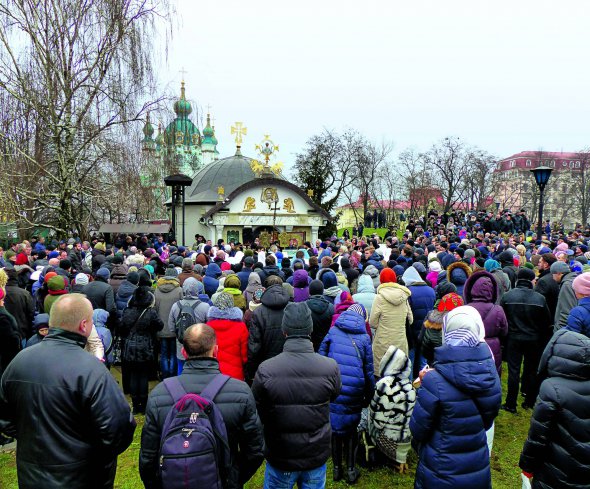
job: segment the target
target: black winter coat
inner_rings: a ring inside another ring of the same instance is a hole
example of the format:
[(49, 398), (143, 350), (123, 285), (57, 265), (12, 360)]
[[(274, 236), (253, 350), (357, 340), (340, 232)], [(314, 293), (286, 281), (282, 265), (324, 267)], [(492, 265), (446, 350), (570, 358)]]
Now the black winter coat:
[[(227, 430), (232, 462), (227, 488), (241, 488), (257, 470), (263, 461), (263, 439), (262, 428), (252, 393), (244, 382), (231, 378), (223, 387), (214, 400), (222, 415)], [(161, 489), (161, 482), (157, 476), (159, 465), (158, 455), (162, 430), (167, 415), (174, 402), (163, 383), (159, 383), (150, 394), (147, 404), (145, 422), (142, 433), (139, 463), (139, 470), (146, 489)], [(219, 365), (216, 359), (204, 357), (188, 360), (179, 379), (187, 393), (200, 393), (219, 371)]]
[(13, 359), (17, 355), (21, 348), (21, 337), (19, 329), (15, 319), (4, 307), (0, 307), (0, 377), (4, 370)]
[(532, 418), (529, 433), (520, 458), (520, 467), (525, 471), (533, 474), (533, 489), (576, 489), (587, 488), (590, 478), (590, 339), (584, 335), (562, 329), (555, 334), (546, 348), (540, 363), (540, 371), (549, 377), (542, 382)]
[(113, 487), (117, 455), (124, 451), (132, 441), (135, 425), (129, 406), (116, 382), (107, 369), (93, 356), (83, 350), (87, 338), (75, 333), (53, 328), (43, 341), (22, 351), (7, 368), (0, 384), (0, 419), (10, 424), (18, 441), (17, 466), (19, 488), (24, 489), (104, 489)]
[(536, 283), (535, 290), (537, 292), (544, 296), (551, 314), (552, 322), (554, 322), (559, 292), (559, 283), (554, 280), (551, 273), (547, 270), (547, 271), (542, 272)]
[[(143, 286), (137, 289), (129, 303), (129, 307), (124, 310), (120, 328), (121, 335), (125, 340), (126, 345), (123, 348), (123, 359), (128, 362), (143, 362), (147, 358), (153, 359), (157, 352), (155, 347), (156, 343), (156, 336), (157, 332), (163, 329), (164, 325), (154, 307), (155, 299), (153, 294)], [(128, 342), (132, 333), (140, 337), (139, 343), (146, 346), (142, 352), (138, 352), (131, 348), (126, 348)]]
[(307, 299), (306, 303), (311, 312), (313, 324), (313, 329), (311, 335), (311, 339), (314, 347), (314, 351), (318, 351), (321, 344), (324, 338), (328, 332), (331, 326), (334, 313), (334, 305), (327, 300), (323, 295), (315, 295)]
[(285, 471), (303, 471), (318, 468), (326, 462), (330, 455), (331, 430), (329, 412), (329, 403), (337, 398), (341, 388), (340, 369), (334, 360), (315, 353), (311, 342), (308, 338), (293, 337), (286, 340), (283, 353), (259, 365), (252, 387), (252, 391), (256, 400), (258, 411), (264, 426), (265, 448), (265, 458), (274, 468)]
[(275, 265), (270, 266), (266, 266), (261, 270), (258, 271), (261, 281), (262, 285), (265, 286), (265, 281), (269, 276), (274, 275), (278, 276), (285, 282), (285, 274)]
[(32, 327), (34, 316), (34, 306), (31, 294), (27, 291), (19, 287), (16, 278), (9, 278), (6, 285), (6, 292), (5, 305), (6, 309), (16, 320), (22, 338), (27, 339), (33, 335)]
[(504, 310), (509, 325), (508, 332), (508, 338), (521, 341), (530, 341), (535, 342), (545, 339), (552, 325), (551, 316), (544, 297), (540, 294), (532, 290), (532, 282), (525, 280), (518, 280), (515, 288), (506, 293), (501, 299), (500, 304)]
[(123, 314), (123, 312), (127, 306), (134, 292), (137, 288), (137, 286), (126, 280), (120, 284), (115, 299), (118, 320), (121, 321)]
[(253, 379), (259, 364), (266, 360), (275, 356), (282, 352), (285, 338), (281, 329), (284, 310), (289, 301), (289, 293), (280, 285), (273, 285), (264, 292), (261, 299), (261, 305), (253, 312), (251, 326), (249, 331), (248, 346), (248, 359), (246, 367), (246, 379)]
[(109, 321), (116, 321), (116, 308), (113, 290), (111, 286), (100, 278), (98, 278), (84, 286), (83, 292), (92, 304), (94, 309), (98, 309), (98, 308), (106, 310), (110, 314)]

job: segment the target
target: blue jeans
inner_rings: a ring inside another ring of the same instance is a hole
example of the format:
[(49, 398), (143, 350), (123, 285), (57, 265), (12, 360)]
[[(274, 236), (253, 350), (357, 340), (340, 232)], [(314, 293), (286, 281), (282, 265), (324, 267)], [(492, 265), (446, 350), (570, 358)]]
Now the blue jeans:
[(177, 371), (176, 358), (176, 338), (160, 338), (161, 346), (161, 355), (160, 359), (161, 367), (162, 378), (165, 379), (176, 375)]
[(292, 489), (297, 484), (300, 489), (324, 489), (326, 478), (326, 464), (312, 470), (287, 472), (273, 468), (267, 461), (266, 466), (264, 484), (264, 489)]
[(185, 361), (177, 358), (177, 375), (181, 375), (181, 373), (182, 373)]

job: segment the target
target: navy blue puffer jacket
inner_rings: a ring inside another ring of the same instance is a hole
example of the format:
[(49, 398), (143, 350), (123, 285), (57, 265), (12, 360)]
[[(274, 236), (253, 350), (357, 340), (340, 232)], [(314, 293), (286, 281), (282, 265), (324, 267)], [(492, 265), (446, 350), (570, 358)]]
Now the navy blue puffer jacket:
[(137, 287), (137, 286), (126, 280), (120, 284), (117, 293), (115, 297), (115, 302), (117, 310), (117, 316), (119, 321), (123, 320), (122, 319), (124, 309), (127, 307), (128, 303)]
[(436, 298), (435, 291), (424, 282), (418, 282), (408, 287), (411, 293), (409, 300), (409, 303), (412, 310), (413, 318), (412, 326), (413, 340), (416, 342), (428, 313), (433, 309)]
[(218, 280), (222, 273), (220, 267), (216, 263), (212, 263), (207, 266), (205, 274), (203, 278), (203, 284), (205, 289), (205, 293), (210, 297), (216, 292), (219, 286), (219, 280)]
[(340, 368), (342, 388), (337, 399), (330, 404), (330, 419), (333, 432), (340, 434), (345, 434), (355, 430), (360, 420), (362, 408), (367, 406), (372, 397), (375, 385), (373, 365), (373, 356), (370, 339), (365, 328), (365, 320), (355, 312), (346, 310), (338, 318), (324, 339), (319, 349), (319, 353), (335, 360)]
[(420, 461), (416, 471), (415, 488), (490, 489), (491, 477), (486, 432), (491, 426), (498, 413), (501, 402), (501, 385), (488, 344), (481, 343), (476, 347), (456, 347), (445, 345), (435, 349), (435, 370), (424, 376), (410, 423), (410, 428), (419, 453)]

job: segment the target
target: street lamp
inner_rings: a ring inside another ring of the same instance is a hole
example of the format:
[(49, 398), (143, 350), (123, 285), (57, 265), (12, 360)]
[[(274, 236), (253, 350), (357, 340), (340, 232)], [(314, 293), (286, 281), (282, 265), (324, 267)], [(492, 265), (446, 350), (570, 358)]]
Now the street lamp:
[(182, 245), (185, 245), (185, 187), (192, 185), (192, 179), (184, 174), (174, 174), (164, 178), (165, 185), (171, 188), (171, 201), (172, 223), (172, 229), (173, 239), (177, 239), (176, 218), (176, 208), (179, 198), (181, 199), (182, 217)]
[(501, 205), (501, 202), (497, 201), (495, 202), (496, 212), (497, 213), (498, 213), (500, 205)]
[(544, 191), (550, 177), (551, 173), (553, 169), (550, 167), (544, 166), (540, 166), (530, 171), (534, 174), (535, 180), (540, 192), (539, 211), (538, 224), (537, 235), (537, 239), (540, 239), (542, 234), (543, 213), (544, 201)]

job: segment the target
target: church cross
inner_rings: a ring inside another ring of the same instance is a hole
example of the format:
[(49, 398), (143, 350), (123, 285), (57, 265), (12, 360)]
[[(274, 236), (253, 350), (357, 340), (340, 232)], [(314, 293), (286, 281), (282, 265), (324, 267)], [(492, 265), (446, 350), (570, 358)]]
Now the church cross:
[(182, 80), (184, 81), (185, 76), (184, 76), (187, 72), (184, 68), (183, 66), (182, 69), (178, 71), (180, 72), (182, 76)]
[(242, 143), (242, 136), (248, 135), (247, 134), (247, 127), (244, 127), (242, 122), (235, 122), (235, 126), (231, 126), (231, 135), (236, 134), (235, 140), (236, 146), (240, 147)]

